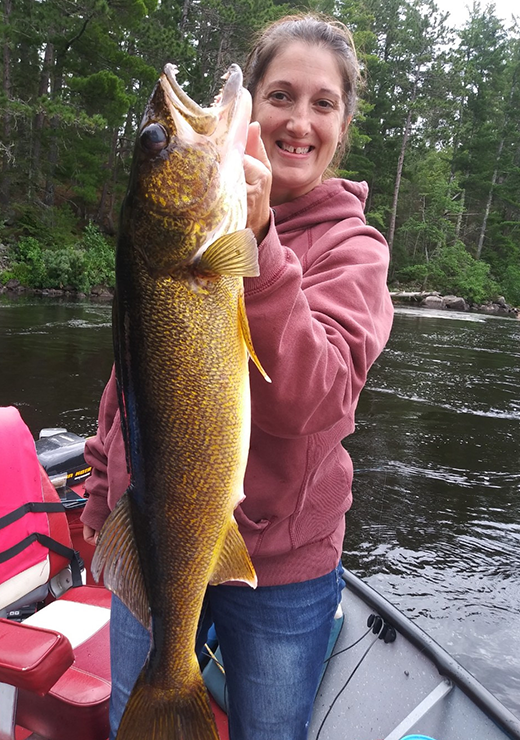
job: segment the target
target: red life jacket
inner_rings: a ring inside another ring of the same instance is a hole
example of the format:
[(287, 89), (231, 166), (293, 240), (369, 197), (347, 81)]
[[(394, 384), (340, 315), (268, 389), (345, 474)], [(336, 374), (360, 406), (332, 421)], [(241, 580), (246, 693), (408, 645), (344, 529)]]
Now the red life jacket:
[(30, 432), (15, 407), (0, 407), (0, 584), (41, 563), (42, 572), (46, 567), (46, 561), (50, 559), (49, 579), (64, 568), (75, 558), (64, 508), (54, 487), (38, 461), (34, 441)]

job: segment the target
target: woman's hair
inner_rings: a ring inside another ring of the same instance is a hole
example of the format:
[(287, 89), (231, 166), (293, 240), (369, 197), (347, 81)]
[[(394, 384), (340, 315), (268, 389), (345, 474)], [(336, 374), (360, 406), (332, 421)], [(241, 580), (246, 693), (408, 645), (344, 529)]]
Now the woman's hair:
[(332, 19), (312, 14), (288, 15), (272, 23), (260, 33), (247, 59), (244, 72), (246, 85), (254, 99), (257, 87), (264, 77), (271, 62), (293, 40), (328, 49), (336, 59), (342, 80), (346, 122), (354, 115), (357, 103), (357, 88), (360, 77), (359, 67), (351, 33), (343, 24)]

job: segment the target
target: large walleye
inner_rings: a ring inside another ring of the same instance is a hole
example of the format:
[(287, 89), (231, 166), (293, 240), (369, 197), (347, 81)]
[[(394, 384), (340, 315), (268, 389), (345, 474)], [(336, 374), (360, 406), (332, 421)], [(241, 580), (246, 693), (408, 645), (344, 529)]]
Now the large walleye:
[(102, 528), (92, 568), (97, 578), (104, 568), (104, 582), (152, 632), (152, 650), (131, 695), (119, 729), (118, 740), (215, 740), (218, 736), (194, 651), (197, 623), (207, 585), (237, 579), (256, 586), (256, 575), (232, 513), (240, 500), (249, 442), (250, 414), (249, 407), (248, 356), (254, 357), (243, 302), (242, 277), (258, 274), (257, 247), (252, 233), (245, 229), (246, 207), (243, 156), (251, 107), (250, 93), (243, 89), (241, 69), (234, 64), (213, 107), (202, 109), (177, 84), (175, 67), (167, 65), (148, 103), (137, 138), (128, 191), (122, 210), (116, 262), (116, 291), (113, 322), (116, 371), (126, 449), (131, 478), (130, 487)]

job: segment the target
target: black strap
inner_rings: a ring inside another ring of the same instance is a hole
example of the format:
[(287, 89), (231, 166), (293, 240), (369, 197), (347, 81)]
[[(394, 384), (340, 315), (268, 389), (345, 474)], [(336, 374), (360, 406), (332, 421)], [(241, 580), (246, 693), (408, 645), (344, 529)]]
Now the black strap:
[(74, 587), (82, 585), (81, 572), (83, 562), (78, 552), (68, 547), (48, 536), (41, 533), (32, 533), (25, 538), (20, 542), (4, 551), (0, 552), (0, 564), (8, 560), (17, 555), (33, 543), (37, 541), (43, 546), (52, 551), (66, 558), (70, 562), (73, 584)]
[(4, 528), (7, 526), (20, 519), (28, 513), (52, 513), (65, 512), (65, 508), (61, 502), (28, 502), (6, 515), (0, 518), (0, 529)]

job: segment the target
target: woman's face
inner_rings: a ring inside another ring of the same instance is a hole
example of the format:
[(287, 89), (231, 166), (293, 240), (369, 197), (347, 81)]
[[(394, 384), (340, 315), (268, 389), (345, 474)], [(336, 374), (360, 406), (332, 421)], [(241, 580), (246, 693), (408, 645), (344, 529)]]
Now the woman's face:
[(325, 48), (294, 40), (275, 56), (267, 68), (266, 74), (257, 87), (253, 101), (253, 119), (260, 123), (262, 139), (272, 166), (271, 206), (292, 200), (310, 191), (321, 182), (324, 173), (332, 159), (338, 144), (343, 138), (347, 126), (344, 120), (345, 111), (342, 92), (342, 80), (338, 65), (332, 52)]

